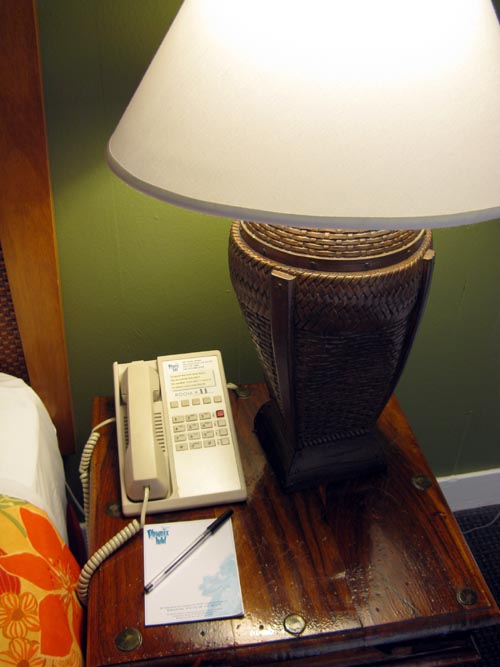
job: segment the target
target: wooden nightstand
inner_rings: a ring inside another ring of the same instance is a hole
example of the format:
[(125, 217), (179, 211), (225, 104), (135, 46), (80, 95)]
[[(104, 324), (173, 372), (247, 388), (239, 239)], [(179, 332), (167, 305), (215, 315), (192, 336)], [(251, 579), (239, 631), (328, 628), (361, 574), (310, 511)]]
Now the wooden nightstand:
[[(287, 666), (363, 665), (367, 664), (452, 665), (478, 659), (466, 630), (500, 622), (500, 613), (404, 417), (393, 397), (378, 424), (388, 440), (389, 468), (386, 474), (370, 480), (289, 494), (282, 493), (252, 431), (254, 414), (267, 397), (263, 385), (254, 385), (249, 399), (231, 399), (249, 495), (246, 503), (234, 504), (233, 524), (245, 611), (243, 618), (153, 627), (144, 627), (142, 537), (138, 535), (104, 563), (91, 582), (88, 610), (87, 667), (107, 665), (222, 665), (227, 666), (276, 665), (286, 661)], [(127, 523), (120, 514), (117, 456), (114, 425), (104, 427), (91, 464), (91, 503), (90, 550), (94, 551)], [(215, 517), (225, 508), (207, 508), (147, 517), (149, 522)], [(96, 398), (94, 404), (93, 421), (94, 425), (115, 414), (111, 398)]]

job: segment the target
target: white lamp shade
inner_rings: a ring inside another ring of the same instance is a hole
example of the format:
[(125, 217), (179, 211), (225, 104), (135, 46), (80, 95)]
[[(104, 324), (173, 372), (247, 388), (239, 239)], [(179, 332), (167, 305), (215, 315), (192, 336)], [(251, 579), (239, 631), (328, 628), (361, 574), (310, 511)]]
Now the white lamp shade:
[(470, 223), (500, 217), (500, 29), (491, 0), (196, 0), (185, 1), (109, 142), (108, 159), (112, 169), (128, 183), (155, 197), (196, 210), (232, 218), (302, 226), (364, 229), (436, 227)]

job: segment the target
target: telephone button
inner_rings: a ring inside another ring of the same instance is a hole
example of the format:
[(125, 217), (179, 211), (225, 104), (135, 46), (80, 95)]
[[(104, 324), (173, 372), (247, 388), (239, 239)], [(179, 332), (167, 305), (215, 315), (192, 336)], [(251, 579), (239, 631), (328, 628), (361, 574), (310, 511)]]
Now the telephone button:
[(183, 442), (179, 443), (176, 443), (176, 450), (179, 451), (186, 451), (190, 448), (189, 447), (187, 442)]
[(200, 415), (200, 419), (203, 420), (209, 420), (211, 417), (211, 413), (209, 412), (202, 412)]
[(198, 431), (200, 428), (200, 426), (198, 422), (194, 423), (188, 423), (187, 427), (188, 431)]
[(201, 423), (201, 428), (207, 430), (205, 429), (209, 429), (213, 428), (213, 426), (212, 421), (204, 421), (202, 422)]
[(172, 416), (172, 422), (175, 424), (184, 422), (185, 419), (183, 415)]
[(203, 438), (206, 439), (213, 438), (214, 436), (214, 431), (212, 430), (208, 430), (203, 432)]
[(193, 398), (192, 401), (192, 405), (197, 406), (201, 404), (200, 398)]
[(196, 441), (201, 440), (201, 436), (199, 432), (192, 432), (188, 433), (188, 440), (192, 442)]
[(225, 437), (223, 437), (222, 439), (221, 437), (220, 444), (223, 445), (229, 445), (230, 443), (230, 442), (229, 438)]
[(197, 440), (199, 441), (194, 441), (190, 443), (190, 449), (197, 449), (202, 448), (202, 444), (201, 440)]
[(222, 428), (218, 430), (218, 435), (221, 436), (226, 436), (228, 435), (228, 431), (227, 428)]
[(186, 421), (189, 422), (193, 422), (198, 420), (198, 415), (195, 413), (191, 413), (186, 416)]
[(222, 401), (222, 396), (220, 395), (215, 395), (213, 401), (214, 399), (214, 403), (221, 403)]
[(206, 447), (214, 447), (216, 444), (214, 439), (208, 439), (203, 441), (203, 446)]
[(203, 397), (202, 402), (203, 400), (203, 404), (210, 404), (212, 401), (211, 397), (207, 396), (209, 397), (205, 396), (207, 397)]
[(170, 401), (170, 408), (174, 409), (179, 407), (179, 405), (178, 401)]
[(217, 419), (217, 421), (216, 422), (219, 427), (223, 427), (227, 426), (227, 423), (225, 419)]
[(174, 424), (173, 429), (175, 434), (176, 433), (182, 432), (186, 430), (186, 428), (184, 424)]
[(181, 406), (184, 407), (188, 407), (190, 404), (189, 399), (182, 399), (181, 402)]
[(223, 409), (220, 409), (216, 410), (216, 417), (218, 418), (222, 418), (226, 415), (225, 414)]
[(181, 434), (176, 434), (174, 437), (175, 443), (187, 441), (186, 440), (186, 434), (184, 433), (179, 433)]

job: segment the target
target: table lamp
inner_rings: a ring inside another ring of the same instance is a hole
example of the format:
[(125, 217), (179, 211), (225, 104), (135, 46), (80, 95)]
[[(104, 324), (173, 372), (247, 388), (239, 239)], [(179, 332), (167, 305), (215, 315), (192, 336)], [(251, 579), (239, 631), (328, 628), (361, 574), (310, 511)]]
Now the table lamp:
[(500, 29), (491, 0), (227, 0), (185, 0), (110, 140), (107, 157), (115, 173), (142, 192), (183, 207), (233, 219), (229, 244), (230, 275), (261, 363), (271, 399), (258, 412), (254, 427), (284, 489), (289, 490), (373, 474), (385, 466), (384, 446), (375, 425), (401, 374), (425, 303), (433, 262), (431, 228), (469, 224), (500, 217)]

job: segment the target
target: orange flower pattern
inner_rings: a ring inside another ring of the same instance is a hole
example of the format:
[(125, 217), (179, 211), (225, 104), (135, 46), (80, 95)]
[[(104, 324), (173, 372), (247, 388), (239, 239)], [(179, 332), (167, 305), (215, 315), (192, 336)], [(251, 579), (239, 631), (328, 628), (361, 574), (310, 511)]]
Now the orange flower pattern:
[(25, 638), (15, 638), (9, 642), (9, 650), (0, 652), (0, 656), (2, 659), (2, 665), (13, 665), (16, 667), (46, 667), (46, 660), (40, 656), (38, 642), (29, 640)]
[(0, 628), (2, 628), (4, 635), (9, 638), (25, 637), (29, 630), (38, 631), (40, 627), (38, 619), (38, 604), (37, 600), (33, 594), (28, 591), (20, 595), (13, 593), (5, 593), (0, 596)]
[(83, 622), (83, 613), (75, 592), (80, 569), (75, 559), (43, 511), (27, 503), (16, 500), (9, 504), (8, 498), (0, 496), (2, 515), (8, 515), (9, 521), (3, 522), (0, 536), (0, 664), (28, 667), (78, 667), (83, 664), (81, 645)]

